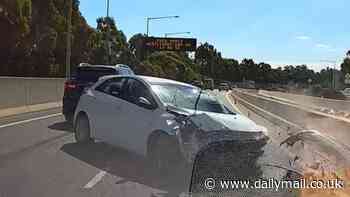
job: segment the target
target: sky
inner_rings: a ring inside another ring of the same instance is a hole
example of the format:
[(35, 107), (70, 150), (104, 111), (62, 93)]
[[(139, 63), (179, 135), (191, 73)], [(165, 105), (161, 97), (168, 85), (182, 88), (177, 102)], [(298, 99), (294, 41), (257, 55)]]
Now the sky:
[[(280, 0), (175, 0), (168, 1), (159, 0), (110, 0), (110, 14), (116, 21), (118, 29), (122, 30), (129, 39), (133, 34), (146, 32), (146, 17), (152, 17), (178, 15), (181, 17), (177, 18), (150, 21), (150, 36), (162, 36), (166, 33), (177, 32), (191, 32), (191, 35), (180, 35), (180, 36), (197, 38), (199, 43), (208, 42), (216, 47), (224, 57), (237, 59), (250, 58), (257, 62), (264, 62), (269, 63), (274, 67), (291, 64), (295, 65), (306, 64), (316, 71), (336, 63), (338, 68), (345, 55), (346, 51), (350, 49), (350, 35), (349, 14), (350, 0), (292, 0), (288, 1)], [(96, 17), (106, 16), (106, 0), (80, 0), (80, 10), (91, 26), (96, 27)]]

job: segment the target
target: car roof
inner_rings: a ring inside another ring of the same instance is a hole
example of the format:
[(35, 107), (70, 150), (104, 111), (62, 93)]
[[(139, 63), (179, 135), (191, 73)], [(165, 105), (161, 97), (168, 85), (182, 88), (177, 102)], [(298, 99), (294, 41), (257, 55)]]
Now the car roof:
[(175, 85), (188, 86), (186, 87), (198, 88), (198, 87), (185, 83), (169, 79), (155, 77), (147, 76), (137, 76), (140, 78), (152, 85), (166, 84)]
[(186, 86), (192, 88), (196, 88), (200, 89), (198, 87), (185, 83), (169, 79), (155, 77), (138, 75), (131, 76), (127, 75), (110, 75), (99, 78), (102, 80), (105, 80), (110, 79), (116, 77), (124, 77), (140, 79), (151, 85), (157, 85), (164, 84), (177, 85)]
[(125, 68), (130, 69), (130, 67), (126, 65), (122, 64), (110, 65), (93, 65), (86, 63), (81, 63), (78, 68), (89, 68), (87, 67), (94, 68), (105, 68), (116, 69), (121, 67)]

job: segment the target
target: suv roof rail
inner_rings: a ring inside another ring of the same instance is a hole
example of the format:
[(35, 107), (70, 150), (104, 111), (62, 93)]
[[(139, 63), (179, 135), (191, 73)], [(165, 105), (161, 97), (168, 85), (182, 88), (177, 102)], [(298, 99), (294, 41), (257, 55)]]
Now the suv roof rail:
[(81, 63), (80, 62), (79, 67), (86, 66), (92, 66), (88, 63)]
[(127, 65), (123, 64), (116, 64), (116, 66), (124, 67), (127, 68), (131, 68)]

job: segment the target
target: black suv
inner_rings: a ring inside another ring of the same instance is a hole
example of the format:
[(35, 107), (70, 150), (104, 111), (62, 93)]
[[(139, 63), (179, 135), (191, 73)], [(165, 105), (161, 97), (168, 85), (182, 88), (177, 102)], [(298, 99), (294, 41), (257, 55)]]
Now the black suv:
[(101, 77), (109, 75), (134, 75), (134, 72), (130, 68), (130, 67), (122, 64), (114, 65), (116, 66), (104, 65), (91, 65), (86, 63), (82, 63), (77, 67), (76, 72), (73, 77), (65, 82), (64, 91), (63, 103), (63, 107), (62, 111), (65, 118), (68, 122), (72, 122), (75, 110), (78, 103), (80, 97), (85, 89), (93, 85)]

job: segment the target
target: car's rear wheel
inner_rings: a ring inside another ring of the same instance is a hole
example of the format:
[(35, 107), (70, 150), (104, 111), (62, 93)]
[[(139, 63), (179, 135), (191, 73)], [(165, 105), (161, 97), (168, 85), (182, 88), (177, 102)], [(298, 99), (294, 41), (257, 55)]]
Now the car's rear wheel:
[(86, 143), (91, 142), (93, 141), (90, 134), (90, 126), (88, 117), (84, 114), (82, 114), (78, 116), (75, 124), (75, 138), (78, 143)]

